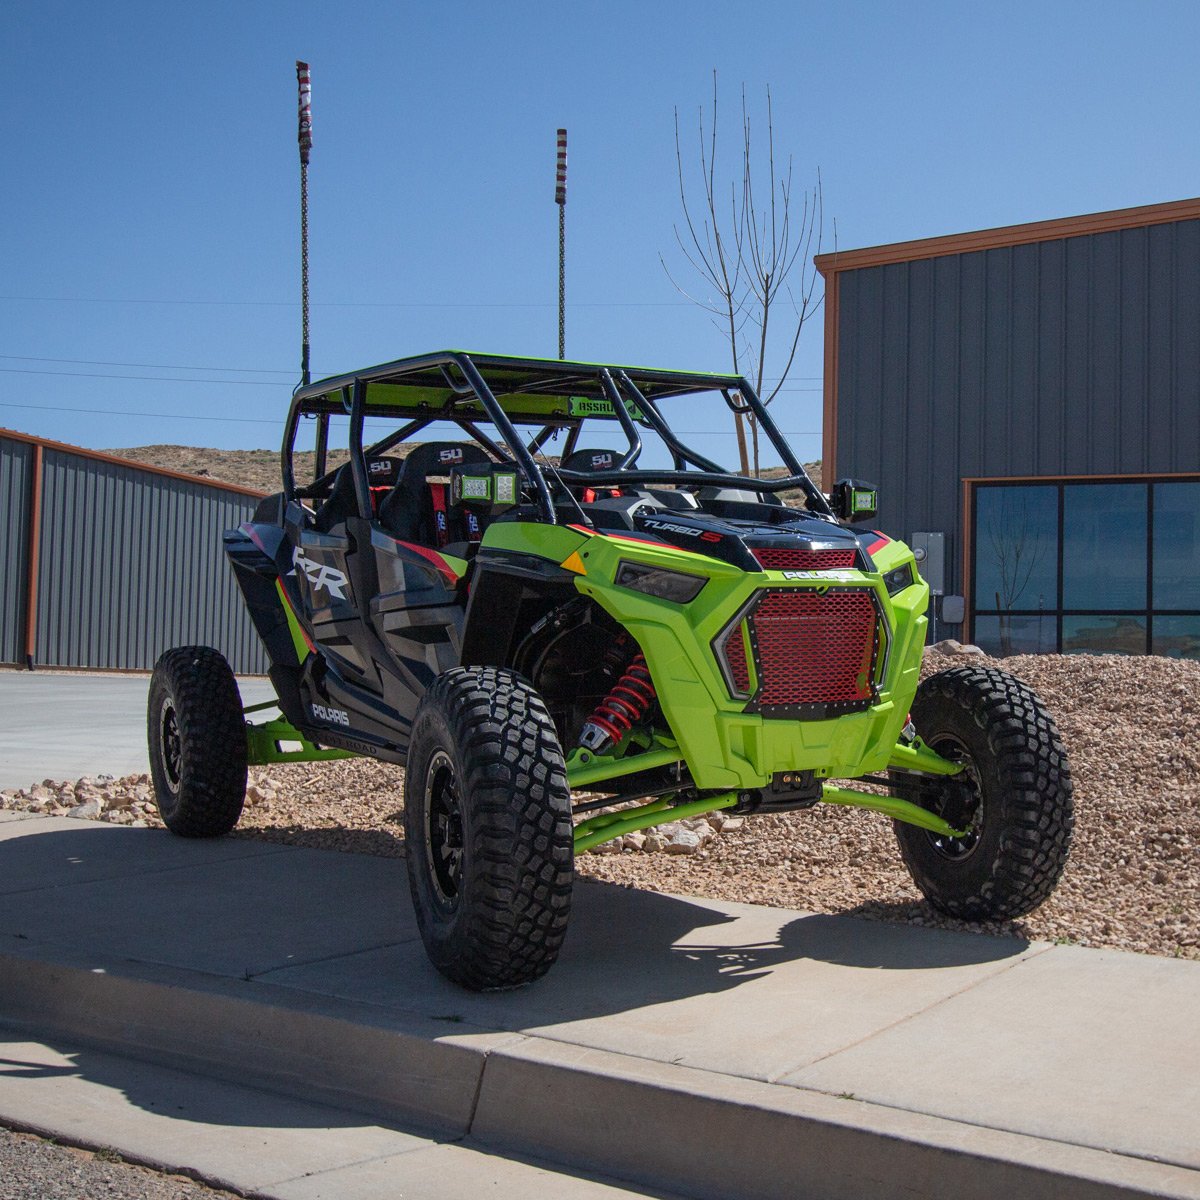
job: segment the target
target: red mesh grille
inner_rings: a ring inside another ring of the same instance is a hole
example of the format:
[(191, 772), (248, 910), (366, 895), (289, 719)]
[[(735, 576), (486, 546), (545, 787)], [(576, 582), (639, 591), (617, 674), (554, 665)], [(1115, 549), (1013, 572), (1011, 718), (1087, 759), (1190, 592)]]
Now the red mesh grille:
[(858, 552), (852, 549), (833, 549), (815, 550), (791, 547), (751, 548), (752, 553), (763, 569), (776, 570), (825, 570), (854, 568)]
[(724, 653), (736, 691), (742, 695), (748, 695), (750, 691), (749, 674), (741, 622), (739, 622), (728, 636), (724, 644)]
[(756, 660), (762, 684), (757, 700), (761, 707), (841, 703), (871, 700), (872, 678), (878, 633), (876, 608), (868, 591), (834, 588), (823, 595), (811, 590), (766, 592), (750, 617), (756, 649)]

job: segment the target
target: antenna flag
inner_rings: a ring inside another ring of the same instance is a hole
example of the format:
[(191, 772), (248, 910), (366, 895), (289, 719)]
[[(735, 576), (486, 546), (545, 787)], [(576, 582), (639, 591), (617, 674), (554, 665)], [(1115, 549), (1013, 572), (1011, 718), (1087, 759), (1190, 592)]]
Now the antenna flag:
[(567, 160), (567, 130), (560, 127), (557, 131), (557, 163), (555, 201), (557, 205), (566, 205)]
[(312, 144), (311, 93), (310, 70), (307, 62), (296, 61), (296, 70), (299, 87), (298, 138), (301, 164), (308, 166)]

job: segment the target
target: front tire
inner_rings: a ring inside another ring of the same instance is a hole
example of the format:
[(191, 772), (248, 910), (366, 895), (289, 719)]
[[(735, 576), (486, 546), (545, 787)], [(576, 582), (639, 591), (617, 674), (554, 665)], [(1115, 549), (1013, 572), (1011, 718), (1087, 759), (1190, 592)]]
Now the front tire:
[(943, 797), (938, 801), (938, 782), (926, 780), (926, 787), (906, 792), (903, 773), (892, 775), (898, 793), (968, 827), (967, 837), (953, 839), (901, 822), (893, 823), (903, 860), (918, 887), (935, 909), (964, 920), (1012, 919), (1029, 913), (1049, 897), (1061, 876), (1069, 852), (1074, 816), (1069, 763), (1054, 721), (1034, 692), (1008, 673), (990, 668), (959, 667), (931, 676), (920, 684), (912, 709), (912, 721), (925, 744), (942, 756), (965, 764), (959, 783), (942, 783)]
[(237, 825), (244, 803), (247, 778), (247, 743), (241, 699), (232, 670), (220, 652), (202, 645), (167, 650), (158, 660), (151, 679), (147, 714), (149, 759), (157, 806), (166, 827), (179, 836), (205, 838), (225, 835)]
[(539, 978), (554, 964), (566, 934), (574, 872), (571, 800), (564, 759), (555, 728), (540, 696), (520, 675), (496, 668), (455, 668), (439, 676), (424, 696), (414, 721), (405, 777), (405, 837), (410, 887), (419, 930), (430, 960), (448, 979), (476, 991), (515, 988)]

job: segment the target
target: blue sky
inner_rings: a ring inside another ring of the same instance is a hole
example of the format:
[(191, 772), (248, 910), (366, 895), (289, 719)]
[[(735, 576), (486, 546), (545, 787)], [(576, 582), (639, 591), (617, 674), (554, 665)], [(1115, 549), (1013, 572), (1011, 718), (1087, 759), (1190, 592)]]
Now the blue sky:
[[(294, 59), (307, 57), (313, 67), (314, 149), (310, 175), (314, 375), (449, 346), (552, 356), (556, 348), (557, 216), (553, 201), (555, 127), (570, 129), (567, 355), (693, 369), (728, 369), (727, 350), (706, 317), (677, 294), (658, 261), (661, 251), (687, 275), (672, 245), (677, 216), (672, 110), (692, 126), (717, 68), (727, 117), (744, 82), (757, 119), (766, 85), (774, 92), (777, 151), (792, 153), (799, 186), (823, 176), (827, 243), (847, 248), (1189, 197), (1200, 193), (1195, 52), (1200, 42), (1200, 6), (1193, 3), (710, 3), (380, 3), (80, 3), (10, 0), (0, 24), (0, 140), (5, 156), (0, 205), (0, 425), (96, 448), (165, 442), (232, 447), (275, 446), (298, 367), (298, 202)], [(804, 457), (817, 457), (820, 424), (821, 316), (811, 323), (777, 417)], [(730, 460), (732, 442), (714, 416), (698, 418), (705, 451)]]

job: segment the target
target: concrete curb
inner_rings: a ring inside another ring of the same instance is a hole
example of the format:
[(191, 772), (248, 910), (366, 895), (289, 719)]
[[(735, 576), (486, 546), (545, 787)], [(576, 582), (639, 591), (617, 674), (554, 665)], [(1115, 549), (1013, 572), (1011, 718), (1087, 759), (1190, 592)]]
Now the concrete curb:
[(1134, 1197), (1200, 1198), (1200, 1172), (846, 1099), (512, 1033), (493, 1033), (310, 995), (256, 981), (246, 983), (149, 964), (87, 959), (42, 945), (36, 954), (21, 947), (0, 955), (0, 1010), (4, 1023), (20, 1030), (68, 1037), (103, 1050), (306, 1098), (419, 1129), (470, 1136), (485, 1145), (711, 1200), (767, 1200), (938, 1197), (984, 1200), (1017, 1195), (1030, 1200), (1123, 1200)]
[(238, 1083), (251, 1083), (437, 1133), (465, 1134), (470, 1128), (488, 1051), (521, 1039), (520, 1035), (480, 1033), (448, 1036), (447, 1025), (418, 1016), (399, 1016), (343, 1000), (334, 1005), (320, 998), (258, 982), (244, 986), (220, 977), (145, 964), (81, 959), (60, 951), (49, 961), (44, 944), (37, 955), (10, 951), (0, 956), (0, 1013), (5, 1024), (20, 1031), (64, 1035), (100, 1049)]

